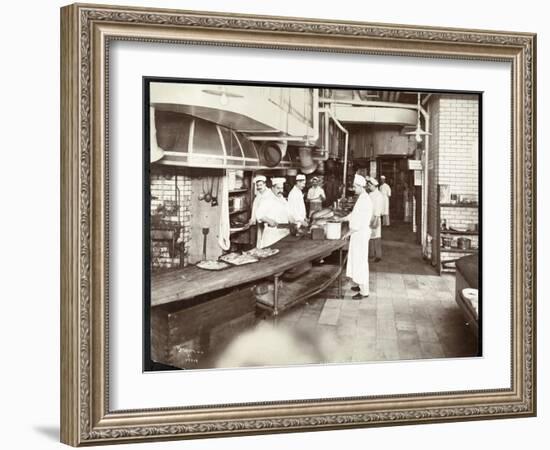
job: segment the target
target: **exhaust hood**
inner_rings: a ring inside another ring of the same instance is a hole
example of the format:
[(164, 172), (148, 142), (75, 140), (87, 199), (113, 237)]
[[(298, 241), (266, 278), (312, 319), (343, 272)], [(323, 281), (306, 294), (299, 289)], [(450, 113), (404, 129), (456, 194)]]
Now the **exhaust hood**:
[[(150, 140), (150, 148), (154, 150), (158, 146), (165, 155), (154, 164), (207, 168), (258, 170), (278, 168), (300, 168), (297, 153), (289, 150), (285, 152), (286, 144), (277, 145), (273, 142), (267, 147), (260, 142), (254, 142), (248, 139), (244, 134), (202, 119), (182, 113), (151, 108), (151, 115), (155, 115), (151, 121)], [(280, 158), (274, 158), (272, 151), (277, 148), (281, 148)], [(266, 148), (270, 149), (269, 154), (265, 152)]]

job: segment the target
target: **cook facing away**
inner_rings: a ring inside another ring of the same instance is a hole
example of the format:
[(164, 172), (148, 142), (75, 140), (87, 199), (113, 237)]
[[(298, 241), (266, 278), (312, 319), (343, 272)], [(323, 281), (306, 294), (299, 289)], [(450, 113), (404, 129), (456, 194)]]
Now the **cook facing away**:
[(258, 203), (257, 207), (254, 212), (254, 217), (259, 224), (263, 224), (263, 231), (259, 234), (257, 248), (265, 248), (277, 242), (289, 234), (289, 212), (288, 203), (283, 194), (283, 189), (285, 181), (284, 177), (271, 178), (272, 186), (270, 194), (266, 194)]
[(358, 285), (351, 288), (358, 293), (351, 298), (359, 300), (369, 296), (369, 264), (368, 259), (369, 241), (371, 233), (371, 228), (370, 224), (373, 213), (373, 207), (371, 199), (365, 190), (366, 182), (365, 178), (360, 175), (356, 174), (354, 178), (354, 189), (358, 197), (351, 214), (341, 219), (343, 221), (349, 221), (349, 231), (342, 239), (350, 238), (346, 275), (351, 278)]

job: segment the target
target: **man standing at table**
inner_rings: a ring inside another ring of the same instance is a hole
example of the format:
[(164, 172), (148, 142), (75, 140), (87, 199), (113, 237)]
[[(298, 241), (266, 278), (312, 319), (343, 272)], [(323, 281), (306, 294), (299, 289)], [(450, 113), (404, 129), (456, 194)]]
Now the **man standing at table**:
[(249, 220), (249, 225), (258, 225), (257, 230), (257, 246), (259, 246), (261, 242), (263, 231), (263, 224), (258, 223), (257, 216), (257, 211), (261, 203), (267, 198), (273, 196), (272, 191), (267, 187), (266, 183), (267, 179), (264, 175), (258, 175), (253, 179), (256, 189), (256, 196), (253, 203), (250, 221)]
[(267, 195), (259, 204), (255, 213), (257, 221), (264, 224), (262, 235), (257, 247), (260, 248), (265, 248), (277, 242), (289, 234), (289, 214), (288, 203), (283, 194), (283, 190), (286, 179), (281, 177), (271, 178), (272, 187), (271, 190), (271, 195)]
[(326, 196), (323, 188), (319, 184), (319, 178), (313, 177), (311, 181), (313, 185), (309, 189), (307, 195), (307, 199), (309, 203), (309, 213), (310, 217), (313, 212), (323, 209), (322, 208), (322, 203), (326, 200)]
[(356, 174), (354, 178), (354, 183), (353, 187), (358, 198), (351, 213), (340, 221), (349, 221), (349, 231), (344, 235), (343, 239), (350, 237), (346, 275), (352, 279), (357, 285), (351, 288), (358, 293), (351, 297), (355, 300), (360, 300), (369, 297), (369, 264), (368, 257), (369, 241), (371, 233), (371, 222), (373, 209), (371, 200), (365, 189), (367, 183), (363, 176)]
[(384, 226), (389, 226), (390, 224), (389, 207), (390, 203), (391, 191), (391, 187), (385, 182), (386, 178), (383, 174), (380, 178), (380, 184), (379, 191), (383, 194), (384, 198), (384, 208), (382, 217), (382, 221)]
[(292, 223), (296, 224), (299, 228), (307, 225), (306, 214), (306, 209), (303, 194), (303, 189), (305, 188), (306, 178), (304, 174), (298, 174), (296, 177), (296, 182), (288, 196), (288, 203), (290, 219)]
[(371, 234), (369, 242), (369, 257), (374, 258), (374, 262), (379, 262), (382, 257), (382, 250), (381, 237), (382, 221), (381, 217), (384, 210), (385, 198), (378, 188), (378, 183), (376, 179), (369, 177), (367, 181), (367, 188), (369, 192), (369, 196), (372, 202), (373, 208), (373, 215), (371, 221)]

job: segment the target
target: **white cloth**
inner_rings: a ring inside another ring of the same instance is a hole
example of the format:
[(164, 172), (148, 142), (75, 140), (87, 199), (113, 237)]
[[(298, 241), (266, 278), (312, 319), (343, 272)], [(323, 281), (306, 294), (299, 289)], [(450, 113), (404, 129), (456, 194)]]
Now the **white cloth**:
[(303, 197), (302, 191), (295, 185), (291, 190), (288, 196), (289, 218), (292, 223), (296, 223), (303, 222), (306, 218), (306, 209)]
[(369, 275), (369, 266), (368, 259), (369, 241), (371, 233), (370, 222), (372, 217), (373, 207), (370, 197), (365, 191), (359, 197), (349, 217), (349, 225), (351, 233), (348, 255), (346, 274), (349, 277), (356, 283), (362, 287), (362, 295), (368, 295)]
[(270, 191), (272, 195), (267, 196), (260, 202), (256, 211), (256, 217), (258, 222), (264, 222), (264, 227), (257, 245), (258, 248), (265, 248), (277, 242), (289, 234), (289, 229), (281, 229), (269, 226), (265, 221), (269, 219), (274, 221), (278, 224), (289, 224), (289, 212), (287, 200), (281, 196), (276, 196)]
[[(380, 218), (383, 214), (385, 206), (385, 198), (383, 194), (377, 189), (376, 189), (368, 194), (371, 200), (373, 209), (373, 215)], [(373, 229), (371, 227), (371, 234), (370, 239), (382, 238), (381, 237), (382, 220), (379, 218), (377, 228)]]
[(391, 195), (391, 189), (389, 185), (385, 183), (381, 185), (380, 184), (379, 190), (384, 196), (384, 202), (385, 200), (384, 206), (384, 210), (383, 215), (389, 215), (389, 203)]
[(229, 206), (229, 202), (228, 175), (222, 177), (222, 182), (220, 212), (221, 213), (218, 234), (218, 243), (220, 247), (224, 250), (229, 250), (231, 244), (230, 239), (230, 227)]

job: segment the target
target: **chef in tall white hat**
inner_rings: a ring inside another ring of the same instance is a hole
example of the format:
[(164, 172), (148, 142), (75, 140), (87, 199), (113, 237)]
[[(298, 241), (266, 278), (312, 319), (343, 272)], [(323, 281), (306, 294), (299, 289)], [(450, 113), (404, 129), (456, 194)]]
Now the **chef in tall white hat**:
[(249, 220), (249, 225), (254, 225), (258, 224), (257, 235), (257, 246), (260, 244), (262, 236), (263, 230), (263, 224), (258, 223), (257, 214), (258, 209), (261, 203), (267, 198), (273, 196), (272, 191), (268, 188), (266, 183), (268, 179), (263, 175), (258, 175), (254, 177), (253, 182), (255, 187), (256, 195), (253, 203), (250, 221)]
[(384, 175), (380, 175), (380, 182), (379, 191), (383, 194), (384, 198), (384, 208), (382, 217), (384, 226), (389, 226), (390, 224), (389, 210), (391, 193), (391, 188), (386, 182), (386, 178)]
[(365, 190), (367, 183), (366, 179), (359, 174), (355, 174), (353, 188), (358, 197), (351, 213), (342, 219), (342, 221), (349, 221), (349, 231), (344, 235), (343, 239), (350, 237), (346, 275), (352, 279), (357, 285), (351, 288), (358, 293), (351, 297), (356, 300), (360, 300), (369, 297), (369, 263), (368, 259), (369, 241), (371, 233), (371, 229), (370, 225), (373, 213), (373, 207), (371, 199)]
[(306, 178), (304, 174), (300, 174), (296, 175), (296, 182), (289, 193), (288, 198), (289, 213), (291, 222), (297, 224), (298, 227), (307, 225), (306, 212), (303, 191), (306, 184)]
[(271, 189), (271, 195), (265, 197), (259, 204), (255, 212), (257, 222), (264, 224), (263, 231), (257, 245), (258, 248), (265, 248), (277, 242), (289, 234), (289, 212), (288, 203), (283, 194), (283, 190), (286, 179), (282, 177), (276, 177), (271, 179), (272, 188)]

